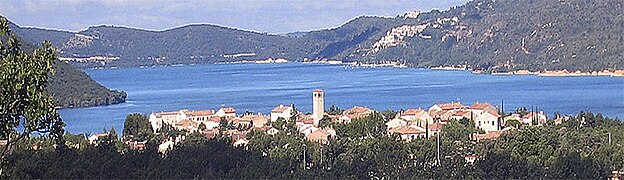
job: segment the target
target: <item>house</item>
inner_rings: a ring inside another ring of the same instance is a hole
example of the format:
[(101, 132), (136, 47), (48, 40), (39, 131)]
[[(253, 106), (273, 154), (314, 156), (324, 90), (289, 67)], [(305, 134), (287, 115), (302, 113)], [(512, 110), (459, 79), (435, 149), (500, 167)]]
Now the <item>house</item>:
[(280, 117), (287, 121), (291, 120), (289, 119), (295, 114), (294, 109), (291, 104), (291, 106), (286, 106), (282, 104), (280, 104), (280, 105), (274, 108), (273, 109), (270, 114), (270, 118), (271, 122), (275, 122)]
[(507, 131), (517, 130), (513, 127), (508, 127), (501, 130), (493, 131), (486, 131), (486, 133), (484, 134), (480, 134), (476, 133), (472, 135), (472, 140), (477, 141), (487, 139), (492, 140), (490, 139), (495, 139), (499, 137), (504, 133), (509, 132)]
[(450, 102), (452, 103), (439, 104), (435, 104), (431, 107), (428, 109), (430, 113), (432, 112), (436, 112), (445, 110), (450, 111), (454, 110), (467, 109), (467, 107), (458, 102), (456, 103), (454, 102)]
[(217, 116), (221, 117), (232, 118), (236, 116), (236, 112), (235, 108), (231, 107), (221, 107), (216, 113)]
[(404, 126), (395, 128), (389, 130), (389, 133), (400, 135), (401, 139), (404, 140), (409, 141), (413, 140), (417, 138), (424, 138), (426, 135), (426, 130), (417, 126)]
[(489, 103), (480, 103), (477, 101), (476, 103), (470, 106), (470, 111), (474, 112), (473, 113), (473, 114), (478, 115), (484, 114), (486, 112), (498, 112), (498, 109), (494, 106)]
[(442, 123), (433, 123), (435, 124), (431, 124), (427, 125), (428, 133), (428, 137), (430, 138), (437, 135), (440, 131), (441, 132), (444, 126)]
[(217, 136), (220, 132), (221, 131), (217, 128), (213, 128), (215, 129), (208, 129), (201, 132), (203, 136), (209, 139), (211, 139), (215, 137), (217, 137)]
[(308, 135), (313, 132), (318, 130), (320, 129), (316, 127), (312, 124), (305, 124), (303, 125), (298, 128), (299, 132), (307, 136)]
[(177, 129), (178, 130), (184, 130), (188, 132), (195, 132), (197, 131), (199, 127), (199, 123), (196, 122), (188, 119), (184, 119), (186, 120), (179, 121), (178, 123), (173, 124), (173, 127)]
[(248, 118), (242, 118), (236, 117), (238, 118), (234, 118), (231, 122), (234, 126), (235, 127), (251, 127), (252, 125), (252, 120)]
[(130, 149), (134, 150), (141, 151), (145, 150), (146, 142), (148, 141), (140, 141), (142, 142), (136, 141), (127, 141), (126, 143), (129, 148)]
[(328, 144), (329, 142), (329, 138), (330, 138), (333, 136), (328, 132), (324, 130), (320, 129), (306, 135), (306, 139), (312, 142), (316, 142), (322, 144)]
[(246, 119), (250, 120), (254, 127), (259, 127), (257, 128), (263, 127), (269, 122), (270, 118), (269, 116), (263, 115), (260, 113), (256, 114), (258, 115), (248, 114), (244, 115), (242, 118), (242, 119)]
[(196, 111), (190, 111), (187, 115), (187, 119), (200, 122), (207, 121), (213, 116), (215, 116), (214, 111), (212, 110), (200, 110)]
[(152, 112), (149, 117), (148, 121), (149, 121), (151, 126), (154, 133), (156, 133), (159, 128), (164, 124), (172, 124), (176, 123), (182, 119), (183, 118), (185, 119), (186, 117), (182, 115), (184, 111), (185, 110), (179, 110), (181, 111), (168, 112), (164, 112), (156, 113)]
[(159, 153), (163, 153), (163, 154), (173, 149), (174, 143), (174, 142), (170, 140), (168, 141), (167, 141), (163, 143), (158, 146), (158, 151)]
[(269, 135), (274, 135), (280, 132), (279, 131), (279, 130), (273, 127), (272, 127), (265, 132)]
[(96, 142), (102, 138), (106, 137), (110, 134), (106, 133), (98, 133), (94, 134), (88, 137), (88, 141), (92, 144), (98, 143)]
[(500, 116), (498, 113), (492, 112), (487, 112), (485, 113), (480, 115), (475, 118), (474, 119), (475, 127), (484, 130), (486, 133), (492, 131), (497, 131), (500, 129), (499, 120)]
[(504, 121), (503, 125), (505, 125), (508, 123), (506, 122), (513, 121), (517, 121), (518, 123), (522, 123), (523, 119), (522, 121), (522, 116), (519, 114), (515, 113), (513, 114), (512, 114), (503, 118), (503, 123)]
[[(187, 120), (192, 121), (198, 124), (203, 123), (207, 128), (218, 127), (214, 123), (215, 114), (213, 110), (205, 110), (191, 111), (187, 109), (182, 109), (182, 110), (170, 112), (165, 112), (151, 113), (149, 117), (149, 121), (152, 128), (153, 132), (157, 132), (164, 124), (173, 125), (178, 124), (182, 121)], [(184, 122), (187, 124), (189, 122)]]
[(343, 123), (349, 123), (354, 119), (363, 118), (367, 117), (374, 112), (370, 109), (366, 107), (357, 106), (353, 106), (355, 107), (348, 109), (343, 112), (341, 117), (340, 117), (339, 121)]
[(537, 112), (532, 112), (523, 116), (522, 121), (523, 124), (536, 125), (541, 125), (545, 124), (547, 119), (546, 115), (542, 112), (536, 113)]
[(448, 119), (460, 120), (464, 118), (468, 119), (472, 119), (474, 116), (472, 112), (472, 111), (463, 110), (459, 110), (457, 111), (448, 111), (452, 113), (450, 113), (450, 117)]
[(247, 134), (247, 131), (229, 130), (223, 132), (223, 135), (229, 137), (235, 142), (241, 139), (245, 139)]
[(403, 117), (397, 116), (395, 118), (391, 120), (386, 123), (385, 124), (387, 128), (388, 129), (392, 129), (397, 127), (406, 126), (407, 126), (408, 123)]
[(408, 109), (402, 113), (401, 112), (400, 117), (404, 119), (413, 124), (415, 124), (423, 128), (426, 124), (430, 124), (434, 122), (432, 117), (428, 112), (424, 110), (419, 108), (420, 109)]

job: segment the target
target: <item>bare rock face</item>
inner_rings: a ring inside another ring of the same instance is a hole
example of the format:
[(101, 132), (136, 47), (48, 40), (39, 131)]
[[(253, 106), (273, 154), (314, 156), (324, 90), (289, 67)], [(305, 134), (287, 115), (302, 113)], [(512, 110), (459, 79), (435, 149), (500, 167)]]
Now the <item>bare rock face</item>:
[(94, 39), (97, 39), (97, 37), (80, 34), (74, 34), (67, 42), (63, 44), (63, 49), (78, 48), (84, 48), (89, 47), (92, 43)]

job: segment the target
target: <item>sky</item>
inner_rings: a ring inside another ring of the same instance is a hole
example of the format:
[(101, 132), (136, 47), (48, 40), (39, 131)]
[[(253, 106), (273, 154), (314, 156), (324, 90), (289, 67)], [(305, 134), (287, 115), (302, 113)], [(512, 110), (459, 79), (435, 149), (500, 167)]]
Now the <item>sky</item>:
[(153, 30), (163, 30), (190, 24), (213, 24), (247, 30), (279, 34), (288, 32), (305, 31), (337, 27), (356, 17), (363, 15), (385, 16), (392, 17), (412, 10), (429, 11), (433, 9), (445, 10), (451, 7), (465, 4), (468, 0), (305, 0), (177, 0), (75, 0), (0, 0), (0, 15), (4, 16), (15, 23), (21, 26), (74, 31), (86, 30), (89, 26), (104, 25), (111, 25)]

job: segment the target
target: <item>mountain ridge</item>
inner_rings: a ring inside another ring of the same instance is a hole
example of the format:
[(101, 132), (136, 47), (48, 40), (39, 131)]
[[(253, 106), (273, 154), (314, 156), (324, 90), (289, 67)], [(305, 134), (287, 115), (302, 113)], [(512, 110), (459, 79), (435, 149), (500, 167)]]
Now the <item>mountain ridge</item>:
[[(624, 64), (623, 35), (624, 17), (621, 13), (623, 2), (615, 0), (585, 2), (581, 0), (551, 1), (474, 0), (465, 4), (442, 11), (416, 12), (408, 16), (398, 16), (393, 18), (372, 16), (359, 16), (338, 27), (296, 33), (292, 35), (278, 35), (238, 29), (211, 24), (192, 24), (159, 31), (153, 31), (123, 27), (97, 26), (76, 33), (27, 29), (18, 31), (27, 39), (40, 40), (47, 36), (37, 35), (47, 33), (55, 45), (62, 46), (60, 56), (69, 57), (112, 56), (120, 60), (69, 63), (82, 68), (99, 67), (122, 67), (148, 65), (209, 63), (272, 58), (283, 58), (294, 61), (301, 61), (322, 58), (364, 62), (398, 61), (416, 67), (451, 66), (462, 66), (490, 71), (503, 71), (525, 69), (537, 71), (557, 69), (584, 70), (622, 69)], [(233, 54), (246, 54), (246, 56), (228, 56)]]
[[(111, 90), (100, 84), (87, 75), (85, 72), (81, 71), (62, 61), (56, 59), (54, 62), (54, 67), (55, 73), (50, 76), (47, 85), (46, 90), (52, 97), (55, 101), (58, 107), (65, 108), (86, 107), (108, 105), (123, 103), (127, 95), (125, 92), (116, 90)], [(38, 46), (18, 36), (22, 49), (27, 52), (33, 52)]]

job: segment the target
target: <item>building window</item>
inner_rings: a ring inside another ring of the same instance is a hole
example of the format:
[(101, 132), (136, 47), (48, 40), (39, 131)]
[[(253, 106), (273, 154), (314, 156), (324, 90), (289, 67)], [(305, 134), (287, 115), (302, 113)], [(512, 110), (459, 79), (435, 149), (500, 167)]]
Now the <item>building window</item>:
[(492, 126), (496, 125), (495, 124), (495, 121), (492, 121)]

